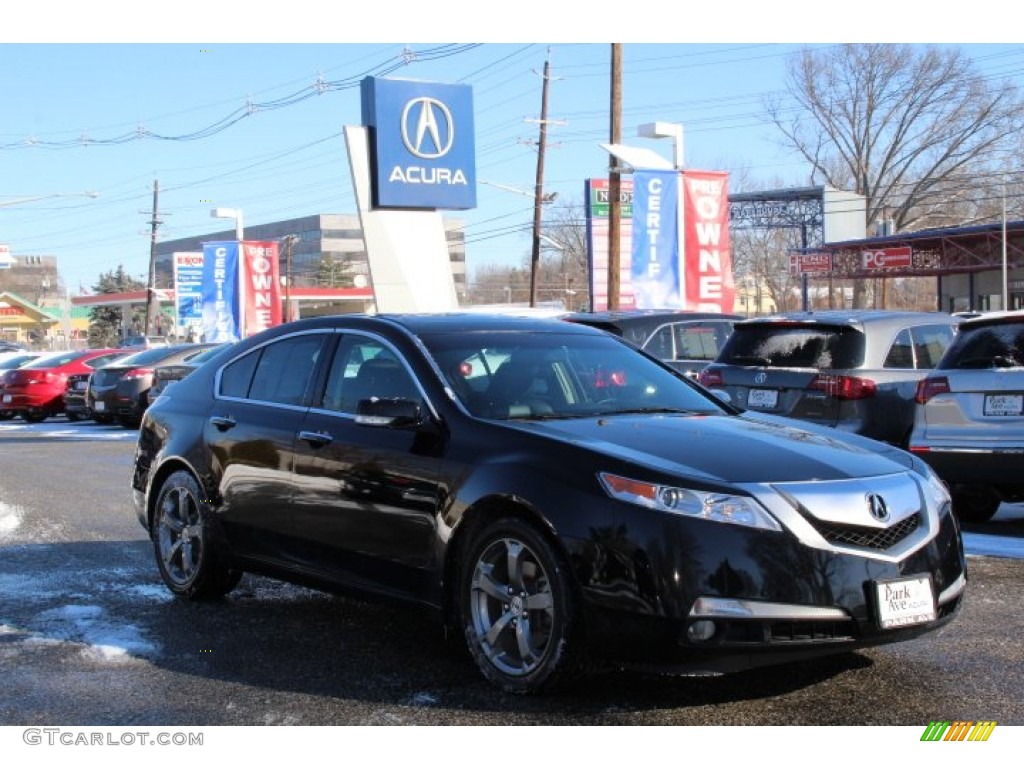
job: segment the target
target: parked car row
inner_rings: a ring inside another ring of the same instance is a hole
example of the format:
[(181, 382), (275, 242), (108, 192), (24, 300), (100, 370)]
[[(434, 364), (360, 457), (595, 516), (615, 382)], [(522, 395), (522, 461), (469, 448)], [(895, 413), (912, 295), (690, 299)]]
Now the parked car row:
[[(965, 521), (982, 522), (993, 517), (1002, 501), (1024, 501), (1024, 481), (1019, 462), (1024, 453), (1024, 312), (958, 314), (862, 310), (787, 313), (754, 319), (686, 313), (624, 312), (569, 315), (565, 319), (606, 329), (701, 381), (705, 387), (739, 408), (826, 426), (907, 448), (929, 463), (951, 488), (956, 512)], [(705, 356), (680, 353), (693, 348), (694, 330), (703, 333)]]
[(20, 364), (11, 367), (0, 374), (0, 419), (8, 419), (18, 416), (29, 422), (39, 422), (63, 412), (70, 421), (92, 419), (100, 423), (118, 422), (125, 426), (135, 426), (150, 403), (149, 393), (160, 366), (178, 366), (217, 346), (213, 344), (180, 344), (162, 347), (102, 349), (62, 352), (51, 355), (30, 357)]

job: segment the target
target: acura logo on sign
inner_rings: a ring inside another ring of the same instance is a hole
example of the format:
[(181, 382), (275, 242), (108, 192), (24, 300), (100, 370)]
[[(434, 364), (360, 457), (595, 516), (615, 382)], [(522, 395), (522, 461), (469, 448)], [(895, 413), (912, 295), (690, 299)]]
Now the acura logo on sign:
[(889, 512), (886, 504), (883, 498), (877, 494), (872, 493), (866, 495), (869, 512), (872, 518), (880, 522), (886, 521), (889, 517)]
[(401, 129), (403, 143), (410, 153), (420, 158), (430, 160), (445, 156), (452, 149), (455, 132), (455, 125), (450, 111), (446, 105), (437, 99), (429, 97), (419, 97), (408, 102), (404, 107), (401, 118)]
[(767, 379), (767, 374), (764, 372), (760, 372), (755, 375), (754, 380), (755, 384), (764, 384)]

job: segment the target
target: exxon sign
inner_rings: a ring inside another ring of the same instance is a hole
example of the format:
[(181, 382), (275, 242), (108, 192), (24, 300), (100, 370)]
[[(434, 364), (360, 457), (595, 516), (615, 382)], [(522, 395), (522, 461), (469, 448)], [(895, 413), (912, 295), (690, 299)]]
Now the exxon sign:
[(362, 104), (363, 122), (369, 129), (372, 158), (373, 202), (376, 208), (470, 209), (476, 207), (475, 145), (471, 86), (368, 77), (362, 81)]

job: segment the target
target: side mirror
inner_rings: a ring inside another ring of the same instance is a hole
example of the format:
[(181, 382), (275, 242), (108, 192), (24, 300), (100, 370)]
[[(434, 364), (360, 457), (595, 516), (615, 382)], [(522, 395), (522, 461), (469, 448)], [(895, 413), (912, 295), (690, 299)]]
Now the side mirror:
[(421, 420), (421, 409), (418, 401), (401, 398), (372, 398), (360, 400), (357, 404), (355, 422), (361, 425), (377, 427), (400, 428), (409, 427), (419, 424)]

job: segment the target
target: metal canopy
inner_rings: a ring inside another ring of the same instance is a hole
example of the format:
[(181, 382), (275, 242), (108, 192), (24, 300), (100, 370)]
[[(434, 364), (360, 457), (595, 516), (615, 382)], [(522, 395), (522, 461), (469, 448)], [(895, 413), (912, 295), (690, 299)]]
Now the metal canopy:
[[(929, 230), (843, 242), (826, 243), (809, 250), (832, 255), (833, 265), (831, 273), (816, 273), (814, 277), (857, 278), (932, 276), (988, 271), (1002, 268), (1003, 238), (1003, 223), (990, 224)], [(864, 269), (862, 251), (897, 247), (911, 247), (911, 265), (903, 267), (888, 267), (880, 269)], [(1006, 248), (1008, 269), (1024, 266), (1024, 220), (1006, 223)]]

